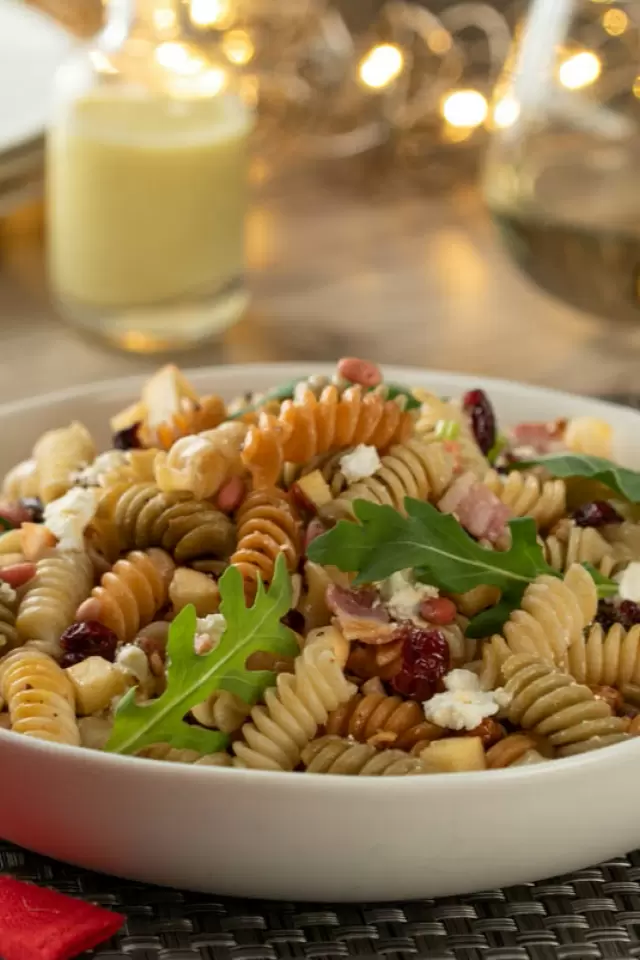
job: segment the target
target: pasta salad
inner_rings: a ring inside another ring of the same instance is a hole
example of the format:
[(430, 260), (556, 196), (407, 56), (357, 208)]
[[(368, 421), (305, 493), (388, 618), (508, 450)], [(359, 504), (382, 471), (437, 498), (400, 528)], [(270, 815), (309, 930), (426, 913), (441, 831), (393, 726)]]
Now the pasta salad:
[(137, 402), (112, 418), (112, 448), (99, 453), (89, 430), (79, 421), (45, 432), (28, 457), (5, 474), (0, 510), (0, 727), (32, 738), (176, 763), (324, 774), (387, 776), (487, 770), (547, 762), (627, 740), (640, 732), (640, 474), (614, 463), (612, 428), (591, 417), (499, 426), (488, 394), (478, 388), (453, 398), (386, 381), (375, 363), (343, 357), (332, 377), (307, 377), (228, 402), (216, 394), (200, 397), (175, 365), (164, 366), (146, 383)]

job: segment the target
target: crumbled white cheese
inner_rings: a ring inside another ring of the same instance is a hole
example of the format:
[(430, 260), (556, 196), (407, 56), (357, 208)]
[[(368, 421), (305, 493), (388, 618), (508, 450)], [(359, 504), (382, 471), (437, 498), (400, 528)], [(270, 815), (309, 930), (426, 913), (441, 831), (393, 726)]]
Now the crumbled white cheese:
[(5, 581), (0, 581), (0, 602), (12, 604), (17, 598), (17, 592)]
[(371, 476), (381, 467), (381, 460), (375, 447), (363, 444), (359, 444), (353, 451), (344, 455), (340, 460), (340, 468), (348, 484), (351, 484)]
[(622, 600), (631, 601), (635, 603), (640, 603), (640, 562), (634, 562), (630, 563), (617, 579), (619, 580), (619, 595)]
[(450, 672), (444, 679), (446, 692), (435, 695), (423, 704), (426, 718), (441, 727), (454, 730), (473, 730), (486, 718), (492, 716), (509, 703), (511, 696), (503, 690), (482, 691), (478, 677), (472, 671), (457, 669)]
[(410, 569), (394, 573), (382, 583), (381, 593), (390, 614), (395, 620), (411, 620), (415, 622), (424, 623), (423, 619), (419, 617), (419, 610), (421, 602), (426, 599), (438, 597), (438, 589), (426, 584), (416, 583)]
[(196, 653), (201, 654), (207, 653), (214, 649), (218, 644), (227, 626), (225, 617), (222, 614), (214, 613), (201, 618), (197, 618), (197, 623), (196, 632), (194, 640), (194, 648)]
[(60, 550), (84, 550), (84, 531), (94, 517), (97, 509), (99, 494), (95, 488), (74, 487), (61, 497), (46, 505), (44, 515), (44, 524), (54, 536), (58, 538)]
[(151, 696), (155, 692), (156, 680), (151, 671), (146, 653), (139, 647), (134, 644), (126, 644), (118, 649), (115, 659), (115, 665), (126, 678), (130, 682), (137, 686), (140, 692), (145, 696)]
[(109, 450), (97, 456), (93, 462), (78, 472), (72, 475), (73, 482), (85, 486), (98, 486), (102, 476), (112, 471), (119, 469), (127, 464), (128, 458), (126, 451), (116, 450)]

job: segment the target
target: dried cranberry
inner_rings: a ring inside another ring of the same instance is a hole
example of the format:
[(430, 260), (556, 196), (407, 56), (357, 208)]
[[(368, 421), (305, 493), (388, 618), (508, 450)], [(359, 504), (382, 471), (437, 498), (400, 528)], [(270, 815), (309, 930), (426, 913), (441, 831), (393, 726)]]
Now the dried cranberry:
[(299, 610), (292, 609), (285, 614), (281, 619), (281, 623), (290, 629), (300, 634), (304, 634), (305, 630), (305, 620), (303, 615)]
[(402, 665), (400, 671), (391, 679), (391, 684), (396, 692), (410, 699), (421, 701), (430, 699), (438, 690), (442, 679), (450, 669), (450, 655), (449, 646), (445, 637), (439, 630), (421, 628), (410, 621), (403, 621), (393, 635), (393, 640), (402, 639)]
[(582, 505), (573, 512), (572, 517), (577, 526), (582, 527), (600, 527), (609, 524), (621, 523), (623, 519), (608, 501), (594, 501)]
[(482, 452), (486, 455), (494, 447), (497, 435), (496, 418), (491, 402), (483, 389), (476, 389), (466, 393), (463, 398), (463, 407), (470, 419), (472, 428), (476, 441)]
[(44, 518), (44, 506), (39, 497), (32, 497), (28, 498), (22, 498), (20, 501), (21, 506), (28, 512), (30, 516), (29, 518), (31, 523), (42, 523)]
[(629, 630), (633, 626), (640, 623), (640, 605), (629, 600), (617, 601), (600, 600), (595, 620), (607, 631), (616, 623), (621, 625), (625, 630)]
[(83, 661), (92, 656), (99, 656), (106, 660), (113, 662), (118, 641), (116, 635), (107, 627), (96, 621), (90, 621), (74, 623), (63, 633), (60, 639), (60, 646), (64, 652), (60, 662), (61, 667), (68, 667)]
[(139, 434), (141, 423), (137, 422), (132, 425), (115, 433), (112, 438), (112, 444), (114, 449), (123, 450), (137, 449), (142, 447), (142, 443)]

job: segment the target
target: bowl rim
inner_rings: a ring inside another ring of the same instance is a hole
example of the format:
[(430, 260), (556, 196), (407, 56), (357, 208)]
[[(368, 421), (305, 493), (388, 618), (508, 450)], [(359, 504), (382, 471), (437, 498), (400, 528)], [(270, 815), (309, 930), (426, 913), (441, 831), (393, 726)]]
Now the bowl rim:
[[(551, 760), (523, 767), (477, 771), (458, 772), (445, 776), (373, 777), (347, 777), (329, 774), (294, 776), (289, 772), (188, 764), (118, 754), (41, 740), (0, 728), (0, 750), (17, 748), (27, 754), (57, 756), (90, 765), (97, 763), (132, 772), (147, 769), (156, 776), (167, 777), (179, 773), (196, 781), (202, 778), (230, 777), (239, 782), (243, 779), (279, 786), (287, 781), (298, 790), (352, 790), (369, 792), (373, 780), (377, 791), (391, 791), (401, 779), (404, 790), (427, 790), (466, 789), (471, 786), (481, 790), (492, 789), (499, 783), (507, 784), (544, 778), (569, 776), (572, 771), (602, 765), (602, 758), (631, 760), (633, 752), (640, 750), (640, 738), (564, 758), (560, 763)], [(384, 365), (385, 372), (391, 377), (433, 381), (434, 386), (447, 382), (467, 388), (472, 384), (515, 392), (534, 401), (542, 396), (559, 402), (579, 400), (589, 403), (619, 419), (627, 419), (640, 427), (640, 412), (599, 398), (501, 378), (397, 365)], [(148, 379), (149, 373), (97, 381), (0, 404), (0, 419), (74, 400), (110, 393), (121, 394), (138, 389)], [(224, 373), (226, 378), (239, 379), (260, 369), (285, 377), (332, 374), (336, 364), (326, 363), (255, 363), (212, 365), (181, 370), (188, 379), (198, 380)]]

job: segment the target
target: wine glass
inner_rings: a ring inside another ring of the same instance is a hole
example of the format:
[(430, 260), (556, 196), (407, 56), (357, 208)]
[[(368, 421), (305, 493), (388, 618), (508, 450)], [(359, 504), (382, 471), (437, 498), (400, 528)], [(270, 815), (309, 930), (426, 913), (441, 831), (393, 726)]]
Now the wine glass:
[(640, 0), (533, 0), (529, 14), (517, 33), (515, 44), (496, 90), (493, 108), (493, 132), (484, 177), (484, 189), (490, 211), (513, 258), (539, 286), (584, 310), (613, 320), (640, 321)]

